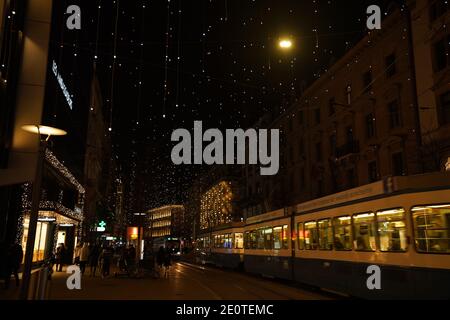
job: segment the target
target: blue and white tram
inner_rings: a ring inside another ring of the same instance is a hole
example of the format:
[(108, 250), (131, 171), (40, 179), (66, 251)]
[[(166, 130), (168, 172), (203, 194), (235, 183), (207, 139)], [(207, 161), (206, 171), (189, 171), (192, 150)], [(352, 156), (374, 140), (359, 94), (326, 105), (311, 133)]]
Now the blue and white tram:
[(224, 228), (216, 229), (208, 234), (204, 234), (198, 239), (201, 262), (215, 265), (215, 266), (233, 269), (241, 269), (243, 264), (244, 244), (244, 237), (242, 223), (238, 223)]
[(245, 231), (244, 237), (245, 241), (244, 267), (247, 272), (260, 274), (266, 276), (287, 279), (292, 279), (291, 264), (292, 266), (291, 247), (291, 218), (287, 215), (285, 210), (283, 209), (257, 216), (248, 218), (244, 229)]
[[(377, 183), (299, 205), (295, 209), (295, 246), (293, 268), (294, 280), (300, 282), (364, 298), (404, 298), (411, 299), (450, 298), (450, 176), (445, 183), (431, 188), (422, 187), (425, 180), (418, 178), (404, 177), (396, 178), (396, 183), (400, 188), (388, 195), (381, 190), (382, 184)], [(367, 283), (367, 268), (372, 265), (380, 266), (381, 272), (381, 290), (369, 290)]]

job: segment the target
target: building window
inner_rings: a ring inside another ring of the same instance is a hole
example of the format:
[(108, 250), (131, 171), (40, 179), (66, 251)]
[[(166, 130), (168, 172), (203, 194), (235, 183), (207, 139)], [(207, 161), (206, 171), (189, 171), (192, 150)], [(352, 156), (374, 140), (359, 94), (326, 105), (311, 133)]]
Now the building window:
[(299, 111), (298, 114), (298, 121), (300, 125), (303, 125), (304, 115), (303, 111)]
[(349, 145), (353, 144), (354, 140), (353, 129), (351, 126), (348, 126), (346, 129), (346, 136), (348, 145)]
[(389, 117), (390, 128), (392, 129), (397, 128), (401, 126), (401, 120), (399, 106), (397, 99), (394, 101), (393, 101), (388, 105)]
[(300, 170), (300, 176), (299, 178), (300, 188), (304, 188), (305, 186), (305, 169), (302, 167)]
[(316, 159), (319, 163), (320, 162), (323, 160), (322, 157), (322, 143), (320, 142), (318, 143), (316, 143)]
[(434, 68), (435, 72), (438, 72), (444, 69), (448, 66), (449, 60), (449, 44), (450, 36), (448, 36), (443, 38), (439, 41), (435, 43), (433, 47), (434, 55)]
[(348, 84), (345, 89), (345, 95), (347, 99), (347, 104), (350, 105), (351, 105), (352, 101), (352, 86), (349, 84)]
[(375, 136), (375, 117), (372, 113), (366, 116), (366, 137), (370, 139), (371, 138)]
[(441, 124), (450, 124), (450, 91), (448, 91), (440, 96), (441, 115), (440, 118)]
[(304, 156), (305, 152), (304, 140), (305, 139), (301, 138), (300, 141), (298, 148), (299, 152), (299, 156), (302, 157)]
[(335, 103), (336, 105), (335, 98), (331, 98), (329, 101), (329, 115), (332, 116), (336, 113), (336, 108)]
[(368, 70), (370, 71), (365, 72), (363, 76), (363, 84), (364, 92), (368, 92), (373, 89), (372, 88), (373, 79), (372, 70)]
[(329, 140), (330, 142), (330, 151), (332, 156), (334, 157), (336, 156), (337, 140), (336, 134), (332, 134), (334, 135), (331, 135)]
[(356, 175), (355, 170), (356, 169), (352, 168), (347, 171), (347, 175), (348, 187), (350, 188), (354, 188), (356, 185)]
[(319, 108), (314, 110), (316, 111), (314, 112), (315, 116), (315, 122), (318, 126), (321, 122), (321, 112)]
[(401, 152), (399, 152), (392, 155), (392, 166), (393, 172), (391, 173), (395, 176), (402, 176), (405, 174), (404, 170), (404, 166), (403, 153)]
[(368, 168), (369, 182), (371, 183), (377, 181), (378, 181), (378, 173), (377, 162), (375, 161), (373, 161), (368, 164)]
[(396, 62), (396, 56), (395, 54), (391, 54), (385, 58), (385, 62), (386, 74), (387, 78), (391, 78), (392, 77), (397, 73)]
[(432, 22), (444, 15), (449, 9), (449, 6), (447, 1), (437, 0), (430, 5), (430, 18)]

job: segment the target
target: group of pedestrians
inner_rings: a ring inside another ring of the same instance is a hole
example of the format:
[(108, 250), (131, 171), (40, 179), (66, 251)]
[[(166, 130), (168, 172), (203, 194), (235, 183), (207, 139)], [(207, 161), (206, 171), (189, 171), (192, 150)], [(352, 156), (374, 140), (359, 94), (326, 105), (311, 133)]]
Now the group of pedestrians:
[(6, 290), (9, 289), (11, 279), (11, 275), (15, 275), (14, 276), (16, 283), (17, 288), (20, 283), (18, 274), (20, 266), (22, 262), (24, 253), (21, 244), (15, 243), (8, 247), (3, 244), (0, 249), (1, 250), (0, 255), (2, 259), (1, 268), (1, 273), (4, 280), (4, 287)]
[(98, 244), (80, 243), (75, 247), (74, 259), (74, 263), (80, 267), (80, 270), (83, 276), (86, 271), (86, 267), (89, 266), (90, 268), (90, 276), (95, 278), (97, 271), (100, 265), (100, 273), (103, 279), (104, 278), (110, 275), (110, 271), (111, 265), (113, 259), (114, 251), (110, 246), (105, 245), (102, 247)]

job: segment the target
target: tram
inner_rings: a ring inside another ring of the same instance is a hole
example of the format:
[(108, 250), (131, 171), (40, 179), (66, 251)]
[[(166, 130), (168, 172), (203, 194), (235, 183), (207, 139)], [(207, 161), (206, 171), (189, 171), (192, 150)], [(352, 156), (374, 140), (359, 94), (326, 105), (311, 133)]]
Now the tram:
[[(246, 272), (288, 280), (351, 296), (372, 299), (450, 299), (450, 174), (437, 173), (417, 176), (395, 177), (290, 207), (247, 219), (243, 227), (244, 247), (239, 253), (243, 258), (243, 267)], [(380, 267), (381, 290), (371, 290), (367, 285), (368, 267), (373, 265)], [(222, 250), (219, 266), (227, 266), (235, 259), (230, 251), (216, 248), (212, 251)], [(220, 239), (222, 232), (218, 231), (213, 234)], [(223, 230), (231, 234), (233, 230)]]

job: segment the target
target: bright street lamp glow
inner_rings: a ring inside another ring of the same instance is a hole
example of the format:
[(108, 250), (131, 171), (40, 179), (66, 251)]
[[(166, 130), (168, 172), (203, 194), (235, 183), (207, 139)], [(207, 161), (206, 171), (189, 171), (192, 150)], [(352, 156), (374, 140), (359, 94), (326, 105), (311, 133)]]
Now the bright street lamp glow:
[(63, 130), (51, 127), (39, 125), (24, 125), (26, 126), (22, 126), (22, 129), (27, 132), (36, 134), (52, 136), (63, 136), (67, 135), (67, 132)]
[(285, 49), (289, 49), (291, 48), (293, 44), (291, 40), (283, 39), (285, 40), (280, 40), (279, 44), (280, 48)]

